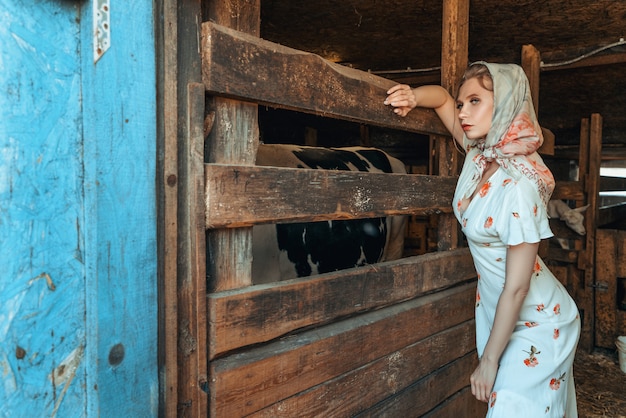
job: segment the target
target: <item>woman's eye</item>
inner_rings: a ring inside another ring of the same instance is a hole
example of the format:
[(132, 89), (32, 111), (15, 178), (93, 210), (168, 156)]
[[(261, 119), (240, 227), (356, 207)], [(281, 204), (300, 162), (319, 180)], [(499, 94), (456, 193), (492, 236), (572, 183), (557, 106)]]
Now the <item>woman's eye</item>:
[(456, 105), (456, 109), (459, 110), (463, 107), (463, 104), (461, 103), (457, 103)]
[(470, 103), (472, 104), (476, 104), (480, 102), (481, 101), (477, 98), (472, 98), (471, 100), (470, 98)]

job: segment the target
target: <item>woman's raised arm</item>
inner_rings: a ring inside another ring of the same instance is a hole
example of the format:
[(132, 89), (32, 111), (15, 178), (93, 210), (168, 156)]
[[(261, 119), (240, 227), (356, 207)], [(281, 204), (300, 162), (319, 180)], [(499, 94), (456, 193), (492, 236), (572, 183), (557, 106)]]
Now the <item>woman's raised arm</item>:
[(404, 84), (400, 84), (393, 87), (387, 91), (388, 95), (384, 102), (385, 105), (389, 105), (393, 107), (396, 114), (403, 117), (416, 107), (433, 108), (445, 126), (455, 139), (462, 147), (463, 131), (457, 119), (455, 108), (455, 102), (451, 95), (443, 87), (436, 85), (431, 85), (421, 86), (413, 89), (409, 86)]

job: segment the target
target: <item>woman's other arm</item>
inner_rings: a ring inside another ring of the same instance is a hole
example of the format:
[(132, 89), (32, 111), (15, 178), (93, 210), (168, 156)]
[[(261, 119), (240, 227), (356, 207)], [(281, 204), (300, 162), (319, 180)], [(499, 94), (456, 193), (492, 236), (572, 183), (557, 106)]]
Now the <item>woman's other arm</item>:
[(524, 243), (509, 247), (507, 252), (505, 285), (498, 302), (493, 326), (479, 365), (470, 378), (472, 392), (477, 399), (487, 402), (494, 384), (500, 358), (510, 339), (513, 331), (518, 320), (521, 308), (528, 292), (533, 271), (536, 261), (539, 243)]

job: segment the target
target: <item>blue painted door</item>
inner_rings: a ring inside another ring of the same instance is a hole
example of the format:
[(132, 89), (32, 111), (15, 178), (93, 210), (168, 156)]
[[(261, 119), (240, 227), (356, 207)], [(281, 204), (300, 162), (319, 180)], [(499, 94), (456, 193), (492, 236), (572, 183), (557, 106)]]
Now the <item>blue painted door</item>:
[[(112, 0), (71, 1), (53, 0), (0, 0), (0, 417), (56, 416), (61, 417), (101, 416), (133, 417), (156, 416), (158, 407), (157, 338), (157, 273), (155, 171), (156, 153), (156, 94), (153, 2)], [(106, 22), (109, 50), (102, 49), (98, 58), (94, 48), (94, 24)], [(94, 12), (94, 3), (103, 9), (104, 15)]]

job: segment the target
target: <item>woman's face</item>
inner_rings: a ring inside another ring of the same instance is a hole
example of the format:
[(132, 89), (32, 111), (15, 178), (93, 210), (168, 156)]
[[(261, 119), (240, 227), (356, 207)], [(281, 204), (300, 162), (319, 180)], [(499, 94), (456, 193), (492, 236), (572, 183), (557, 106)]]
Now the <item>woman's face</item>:
[(491, 126), (492, 120), (494, 99), (493, 92), (482, 86), (478, 78), (472, 78), (465, 81), (460, 88), (456, 106), (458, 111), (458, 116), (460, 124), (468, 139), (474, 140), (478, 139), (485, 138)]

